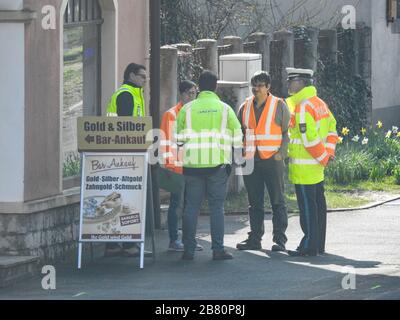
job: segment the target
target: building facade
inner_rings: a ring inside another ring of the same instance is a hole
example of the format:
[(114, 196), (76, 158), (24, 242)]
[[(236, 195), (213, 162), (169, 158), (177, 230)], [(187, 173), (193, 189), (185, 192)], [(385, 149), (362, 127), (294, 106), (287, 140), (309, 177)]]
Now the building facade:
[[(99, 115), (104, 113), (109, 98), (122, 81), (124, 69), (129, 63), (134, 62), (149, 66), (149, 2), (140, 0), (0, 0), (0, 175), (0, 255), (35, 255), (50, 260), (63, 256), (65, 250), (73, 248), (76, 241), (79, 215), (79, 188), (68, 188), (77, 186), (76, 181), (69, 182), (63, 179), (64, 149), (67, 145), (76, 147), (74, 135), (67, 136), (76, 129), (76, 117), (82, 115)], [(78, 90), (81, 100), (73, 105), (66, 105), (69, 90)], [(77, 78), (69, 77), (68, 71), (75, 72)]]

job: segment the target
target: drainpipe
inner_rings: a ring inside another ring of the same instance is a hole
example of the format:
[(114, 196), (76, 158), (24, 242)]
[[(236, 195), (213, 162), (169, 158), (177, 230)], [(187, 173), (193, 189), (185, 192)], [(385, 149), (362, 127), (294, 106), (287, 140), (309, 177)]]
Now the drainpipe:
[[(160, 20), (160, 0), (150, 0), (150, 115), (152, 116), (153, 124), (153, 128), (160, 128), (160, 32), (161, 25)], [(151, 166), (152, 180), (152, 191), (153, 197), (154, 219), (155, 228), (160, 230), (161, 226), (160, 203), (159, 196), (159, 188), (157, 170), (157, 166)]]

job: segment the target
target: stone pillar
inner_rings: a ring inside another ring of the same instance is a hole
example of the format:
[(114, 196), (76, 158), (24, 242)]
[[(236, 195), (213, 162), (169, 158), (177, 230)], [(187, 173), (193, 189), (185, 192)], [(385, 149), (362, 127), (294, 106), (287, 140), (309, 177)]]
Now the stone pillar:
[(285, 97), (288, 95), (287, 90), (288, 90), (287, 85), (287, 76), (286, 67), (294, 67), (294, 35), (292, 32), (284, 30), (285, 31), (274, 32), (273, 39), (279, 41), (281, 41), (280, 60), (281, 71), (280, 76), (281, 87), (280, 94)]
[(308, 28), (304, 30), (308, 39), (296, 39), (295, 41), (294, 60), (294, 64), (296, 68), (311, 69), (315, 71), (317, 70), (318, 54), (318, 38), (319, 30), (314, 28)]
[(205, 48), (205, 55), (202, 62), (202, 67), (205, 69), (212, 71), (218, 75), (218, 50), (217, 41), (212, 39), (201, 39), (196, 42), (196, 46), (199, 47)]
[(243, 43), (242, 38), (235, 36), (227, 36), (223, 38), (223, 45), (231, 45), (233, 46), (232, 50), (232, 54), (241, 53), (243, 52)]
[(178, 73), (177, 69), (178, 57), (178, 51), (176, 47), (170, 46), (162, 46), (160, 52), (160, 65), (161, 69), (160, 74), (161, 89), (160, 98), (160, 113), (161, 115), (170, 108), (174, 106), (177, 102), (178, 80)]
[(262, 32), (256, 32), (258, 33), (254, 33), (249, 36), (249, 41), (253, 42), (257, 42), (259, 50), (259, 52), (262, 56), (262, 66), (263, 70), (268, 71), (270, 71), (270, 51), (269, 53), (270, 47), (270, 42), (271, 40), (269, 36)]
[(178, 76), (179, 80), (187, 79), (189, 80), (193, 79), (193, 72), (194, 74), (193, 67), (194, 60), (193, 53), (193, 49), (191, 45), (189, 44), (183, 43), (179, 43), (177, 44), (173, 44), (172, 46), (177, 48), (178, 50)]
[(319, 40), (318, 38), (319, 47), (318, 49), (320, 57), (323, 60), (333, 60), (331, 61), (337, 62), (337, 53), (338, 49), (337, 36), (337, 30), (333, 29), (329, 30), (321, 30), (319, 34)]
[(185, 43), (180, 43), (176, 44), (173, 44), (172, 46), (177, 48), (178, 50), (183, 52), (192, 53), (193, 50), (192, 45)]

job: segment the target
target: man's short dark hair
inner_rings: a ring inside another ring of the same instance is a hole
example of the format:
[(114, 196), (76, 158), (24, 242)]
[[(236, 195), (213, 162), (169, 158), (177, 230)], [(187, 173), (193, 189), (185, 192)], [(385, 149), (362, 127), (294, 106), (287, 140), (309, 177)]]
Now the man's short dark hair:
[(264, 71), (259, 71), (255, 73), (251, 79), (251, 85), (253, 85), (253, 86), (258, 83), (265, 83), (266, 87), (267, 86), (271, 83), (271, 78), (268, 72)]
[(200, 91), (211, 91), (215, 92), (217, 87), (217, 79), (218, 81), (217, 75), (213, 72), (209, 70), (204, 70), (201, 74), (199, 78), (199, 87)]
[(182, 94), (196, 86), (197, 85), (193, 82), (189, 80), (183, 80), (179, 85), (179, 93)]
[(130, 80), (129, 79), (130, 72), (131, 73), (137, 74), (141, 69), (146, 70), (146, 67), (142, 65), (134, 63), (130, 63), (126, 68), (124, 74), (124, 81)]

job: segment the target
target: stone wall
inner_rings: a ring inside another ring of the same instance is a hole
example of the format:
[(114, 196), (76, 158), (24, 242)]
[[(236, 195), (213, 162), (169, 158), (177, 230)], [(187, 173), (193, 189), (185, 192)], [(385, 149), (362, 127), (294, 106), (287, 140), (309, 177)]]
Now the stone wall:
[(38, 256), (43, 262), (58, 261), (62, 260), (74, 250), (77, 248), (77, 242), (79, 235), (79, 203), (76, 204), (28, 214), (0, 214), (0, 255), (11, 255)]

